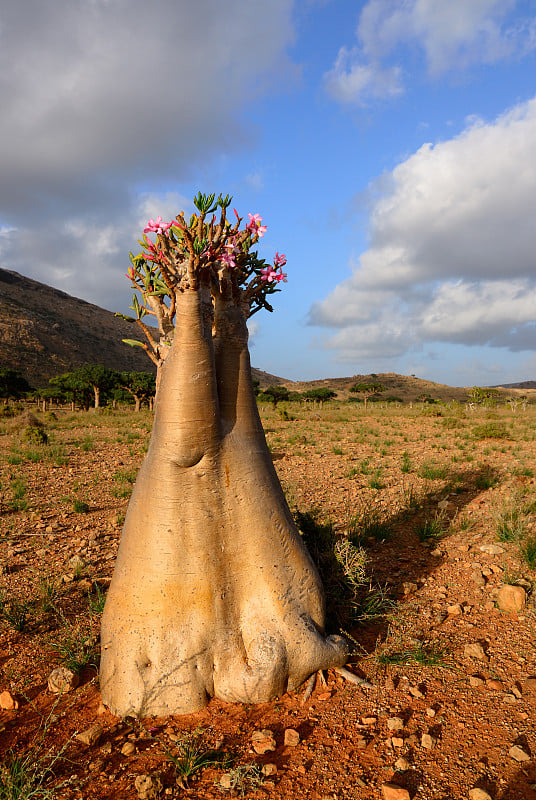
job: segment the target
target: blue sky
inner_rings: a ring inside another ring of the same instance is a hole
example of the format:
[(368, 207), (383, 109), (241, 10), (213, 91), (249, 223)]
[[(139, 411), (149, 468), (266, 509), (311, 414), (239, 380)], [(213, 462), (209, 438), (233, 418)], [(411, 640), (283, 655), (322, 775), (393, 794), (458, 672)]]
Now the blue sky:
[(229, 0), (223, 5), (204, 0), (21, 0), (0, 8), (0, 94), (3, 112), (0, 143), (0, 265), (115, 311), (127, 311), (131, 293), (124, 275), (130, 251), (149, 216), (169, 218), (189, 206), (196, 190), (231, 192), (239, 213), (259, 212), (268, 226), (261, 253), (270, 258), (276, 250), (287, 255), (289, 281), (275, 298), (275, 313), (253, 317), (251, 348), (254, 366), (296, 381), (392, 370), (454, 385), (494, 384), (536, 377), (536, 0), (370, 0), (356, 4), (347, 0)]

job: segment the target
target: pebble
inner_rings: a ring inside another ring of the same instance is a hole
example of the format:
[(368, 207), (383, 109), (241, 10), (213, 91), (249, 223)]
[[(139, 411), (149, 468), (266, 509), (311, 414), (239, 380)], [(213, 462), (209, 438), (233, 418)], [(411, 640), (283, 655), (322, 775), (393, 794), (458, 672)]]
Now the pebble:
[(531, 760), (530, 755), (521, 747), (517, 745), (512, 746), (509, 751), (509, 756), (518, 762), (523, 762)]
[(97, 743), (104, 730), (103, 726), (97, 723), (83, 731), (76, 736), (77, 740), (88, 746), (91, 746)]
[(464, 656), (474, 658), (481, 660), (487, 660), (487, 656), (483, 647), (480, 643), (469, 643), (465, 645), (464, 650)]
[(387, 720), (387, 726), (390, 731), (398, 731), (404, 729), (404, 720), (399, 717), (392, 717)]
[(486, 683), (487, 687), (493, 690), (500, 691), (502, 691), (504, 687), (501, 681), (493, 679), (491, 679), (486, 681)]
[(298, 731), (291, 728), (287, 728), (284, 733), (284, 746), (294, 747), (298, 745), (300, 741), (300, 735)]
[(424, 693), (418, 687), (414, 686), (410, 686), (408, 690), (410, 695), (414, 698), (417, 699), (421, 699), (425, 697)]
[(273, 731), (264, 728), (263, 730), (254, 732), (252, 735), (252, 743), (253, 749), (257, 754), (262, 755), (268, 752), (272, 752), (276, 750), (276, 743)]
[(144, 774), (142, 775), (138, 775), (135, 779), (135, 786), (139, 800), (155, 800), (161, 792), (163, 787), (159, 774), (148, 775), (150, 774)]
[(514, 586), (506, 584), (499, 588), (496, 599), (499, 609), (506, 612), (517, 613), (523, 610), (526, 604), (526, 594), (525, 589), (521, 586)]
[(221, 788), (226, 789), (233, 789), (233, 777), (231, 773), (224, 773), (220, 778), (219, 783)]
[(469, 677), (469, 683), (472, 688), (475, 688), (484, 684), (484, 679), (479, 676), (473, 675)]
[(397, 771), (403, 772), (407, 771), (410, 767), (410, 763), (407, 759), (403, 757), (399, 757), (395, 762), (394, 766)]
[(485, 544), (480, 546), (479, 550), (489, 555), (497, 555), (501, 554), (505, 552), (501, 546), (494, 544)]
[(408, 791), (404, 788), (393, 783), (389, 782), (381, 785), (381, 789), (382, 795), (383, 800), (410, 800), (410, 795)]
[(436, 739), (429, 734), (423, 734), (421, 738), (421, 746), (426, 749), (432, 749), (436, 743)]
[(404, 739), (400, 737), (393, 737), (392, 736), (391, 741), (393, 747), (399, 748), (403, 747), (404, 743)]
[(484, 576), (480, 570), (476, 570), (471, 573), (471, 581), (478, 587), (484, 587), (486, 584), (486, 580)]
[(492, 799), (488, 792), (480, 788), (476, 787), (468, 791), (470, 800), (492, 800)]
[(447, 607), (447, 613), (452, 616), (461, 615), (463, 612), (462, 606), (458, 603), (454, 604)]
[(52, 693), (57, 694), (70, 692), (77, 687), (79, 682), (78, 675), (65, 667), (56, 667), (50, 674), (48, 678), (48, 688)]
[(526, 679), (523, 684), (522, 687), (523, 692), (527, 694), (536, 694), (536, 677), (532, 676)]
[(3, 691), (0, 695), (0, 709), (5, 710), (17, 710), (19, 707), (19, 703), (17, 699), (8, 691)]
[(125, 756), (129, 756), (134, 754), (136, 751), (135, 745), (131, 742), (129, 741), (124, 743), (121, 749), (121, 754)]
[(277, 772), (277, 765), (274, 763), (268, 763), (263, 765), (261, 769), (262, 774), (266, 777), (268, 777), (276, 774)]

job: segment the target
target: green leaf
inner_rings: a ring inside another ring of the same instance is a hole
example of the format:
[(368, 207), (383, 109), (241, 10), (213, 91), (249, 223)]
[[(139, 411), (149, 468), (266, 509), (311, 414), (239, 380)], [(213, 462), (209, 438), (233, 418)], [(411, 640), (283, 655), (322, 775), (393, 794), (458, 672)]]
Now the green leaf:
[(145, 349), (147, 344), (140, 341), (131, 339), (122, 339), (123, 343), (124, 343), (132, 347), (137, 346), (141, 347)]
[(118, 317), (126, 321), (130, 322), (134, 322), (136, 321), (134, 317), (128, 316), (124, 314), (117, 312), (113, 316)]

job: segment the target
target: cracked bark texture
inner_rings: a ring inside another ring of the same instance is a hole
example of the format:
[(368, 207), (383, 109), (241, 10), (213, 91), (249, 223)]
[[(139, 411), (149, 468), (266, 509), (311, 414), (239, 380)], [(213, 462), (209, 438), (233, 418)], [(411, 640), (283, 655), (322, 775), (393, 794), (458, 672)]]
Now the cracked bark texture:
[(117, 716), (158, 716), (198, 711), (214, 696), (227, 701), (263, 702), (298, 686), (318, 669), (345, 664), (347, 652), (343, 638), (324, 635), (324, 600), (319, 577), (294, 524), (267, 447), (252, 387), (245, 316), (234, 300), (212, 295), (208, 286), (178, 292), (175, 333), (172, 346), (162, 366), (150, 446), (138, 476), (126, 516), (114, 572), (102, 619), (100, 680), (103, 700)]

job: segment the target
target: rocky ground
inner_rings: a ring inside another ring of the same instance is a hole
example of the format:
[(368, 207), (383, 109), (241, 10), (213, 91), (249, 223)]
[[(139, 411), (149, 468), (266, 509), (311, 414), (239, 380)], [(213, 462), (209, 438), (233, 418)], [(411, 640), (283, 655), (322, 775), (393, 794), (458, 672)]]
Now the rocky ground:
[[(286, 494), (325, 578), (331, 627), (344, 629), (353, 646), (348, 679), (334, 671), (318, 676), (310, 697), (306, 688), (262, 706), (229, 705), (215, 700), (198, 715), (137, 721), (114, 718), (101, 704), (97, 679), (99, 618), (112, 570), (126, 504), (148, 441), (151, 419), (147, 413), (116, 412), (40, 415), (49, 444), (28, 437), (29, 418), (6, 419), (0, 423), (0, 786), (0, 797), (68, 798), (72, 800), (251, 797), (256, 798), (427, 800), (520, 800), (536, 798), (535, 734), (536, 676), (534, 583), (536, 563), (535, 408), (468, 409), (458, 404), (398, 408), (356, 405), (289, 406), (262, 410), (268, 441)], [(5, 791), (15, 766), (37, 789), (33, 795)]]

